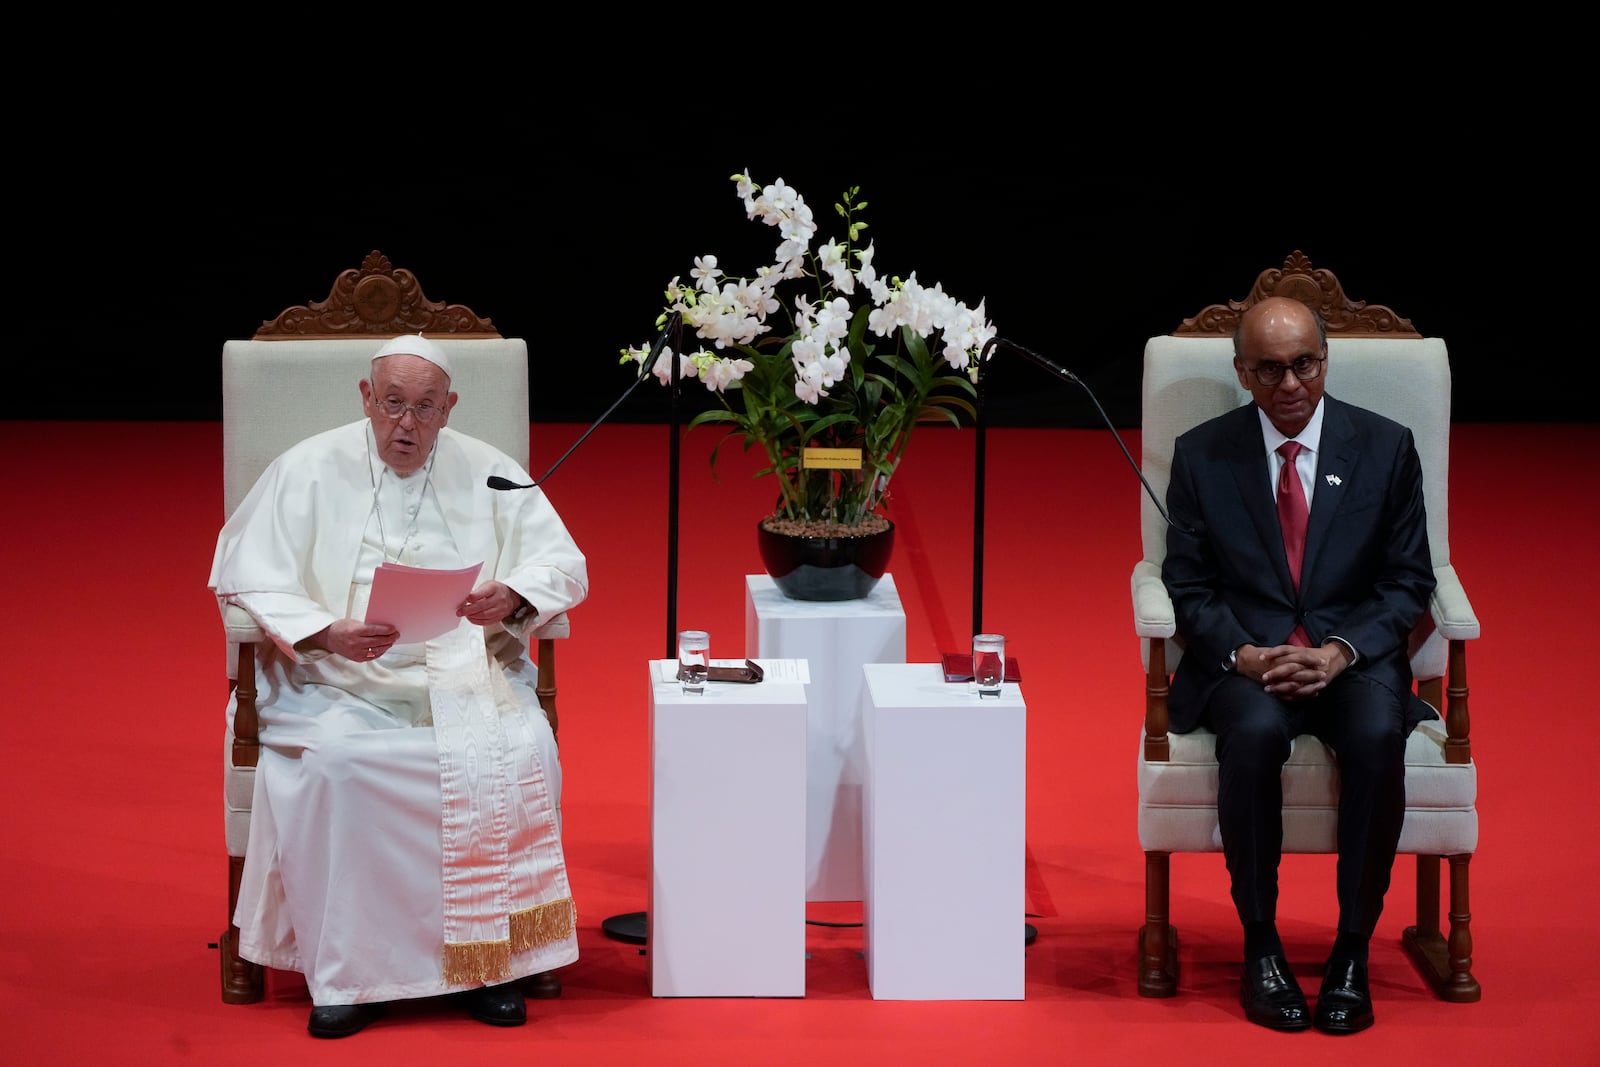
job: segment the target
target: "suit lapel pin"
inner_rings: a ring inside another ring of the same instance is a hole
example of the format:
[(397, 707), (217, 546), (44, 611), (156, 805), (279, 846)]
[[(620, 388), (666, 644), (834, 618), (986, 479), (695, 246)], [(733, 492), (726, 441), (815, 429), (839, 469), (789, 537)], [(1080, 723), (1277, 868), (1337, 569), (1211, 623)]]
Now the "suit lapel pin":
[(1341, 479), (1338, 475), (1332, 474), (1328, 474), (1326, 477), (1327, 484), (1331, 486), (1337, 486), (1341, 484)]

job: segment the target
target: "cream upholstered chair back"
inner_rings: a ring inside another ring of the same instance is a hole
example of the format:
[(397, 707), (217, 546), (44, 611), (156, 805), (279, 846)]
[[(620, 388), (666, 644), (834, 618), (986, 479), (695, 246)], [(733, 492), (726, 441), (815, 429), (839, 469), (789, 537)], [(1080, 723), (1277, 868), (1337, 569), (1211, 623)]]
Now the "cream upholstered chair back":
[[(358, 382), (368, 376), (372, 356), (387, 337), (352, 338), (305, 338), (228, 340), (223, 347), (224, 516), (231, 515), (267, 465), (286, 449), (309, 435), (363, 418)], [(461, 399), (450, 415), (450, 427), (488, 442), (527, 467), (530, 441), (528, 348), (524, 339), (491, 337), (465, 339), (428, 334), (450, 356), (453, 372), (451, 387)]]
[[(1436, 569), (1450, 567), (1448, 526), (1449, 442), (1451, 373), (1444, 340), (1420, 336), (1352, 337), (1330, 335), (1326, 380), (1327, 394), (1384, 415), (1412, 429), (1423, 469), (1431, 554)], [(1141, 468), (1156, 498), (1164, 502), (1175, 438), (1185, 431), (1226, 410), (1251, 402), (1250, 394), (1239, 384), (1233, 365), (1232, 337), (1167, 335), (1150, 338), (1145, 347), (1142, 398)], [(1141, 501), (1141, 533), (1145, 560), (1157, 573), (1165, 556), (1167, 523), (1148, 496)], [(1413, 654), (1413, 673), (1419, 678), (1440, 678), (1445, 672), (1445, 642), (1435, 630)], [(1167, 669), (1175, 670), (1182, 649), (1174, 642), (1168, 644)]]
[[(1264, 270), (1247, 300), (1209, 306), (1169, 335), (1148, 339), (1144, 355), (1141, 464), (1155, 498), (1164, 504), (1175, 437), (1205, 420), (1252, 401), (1233, 368), (1232, 333), (1242, 311), (1270, 295), (1293, 296), (1319, 310), (1328, 328), (1327, 394), (1387, 416), (1411, 428), (1423, 468), (1429, 537), (1437, 587), (1410, 643), (1419, 694), (1443, 715), (1415, 729), (1406, 747), (1407, 807), (1399, 850), (1417, 856), (1417, 924), (1404, 932), (1403, 945), (1441, 998), (1474, 1002), (1481, 994), (1472, 966), (1467, 870), (1478, 843), (1477, 781), (1469, 737), (1466, 642), (1479, 637), (1479, 625), (1451, 560), (1449, 538), (1450, 369), (1444, 340), (1423, 336), (1387, 307), (1348, 300), (1334, 275), (1294, 252), (1281, 270)], [(1134, 619), (1145, 675), (1145, 713), (1138, 760), (1138, 833), (1146, 858), (1146, 922), (1140, 933), (1140, 993), (1149, 996), (1174, 996), (1177, 986), (1176, 930), (1170, 923), (1170, 853), (1221, 851), (1214, 736), (1203, 728), (1181, 735), (1168, 733), (1167, 695), (1171, 674), (1183, 652), (1171, 602), (1160, 576), (1169, 525), (1150, 496), (1141, 499), (1142, 555), (1130, 579)], [(1310, 735), (1299, 737), (1284, 771), (1284, 852), (1323, 853), (1336, 851), (1338, 759)], [(1440, 859), (1450, 864), (1449, 937), (1440, 934)]]
[[(339, 273), (326, 299), (292, 307), (263, 323), (252, 338), (225, 341), (222, 356), (224, 482), (224, 519), (231, 515), (270, 462), (299, 440), (364, 417), (358, 383), (369, 374), (371, 357), (388, 337), (419, 332), (443, 347), (452, 361), (452, 388), (461, 398), (450, 416), (450, 427), (493, 444), (527, 469), (530, 446), (528, 353), (524, 339), (501, 337), (491, 322), (463, 306), (428, 300), (415, 276), (374, 250), (358, 268)], [(259, 746), (254, 703), (254, 649), (266, 636), (246, 611), (230, 605), (223, 608), (229, 687), (238, 699), (232, 728), (224, 736), (224, 831), (229, 861), (228, 928), (221, 937), (223, 1001), (244, 1004), (260, 999), (264, 992), (262, 968), (239, 958), (233, 915), (248, 838)], [(554, 640), (570, 635), (568, 616), (558, 613), (533, 632), (538, 697), (553, 730), (558, 728)]]

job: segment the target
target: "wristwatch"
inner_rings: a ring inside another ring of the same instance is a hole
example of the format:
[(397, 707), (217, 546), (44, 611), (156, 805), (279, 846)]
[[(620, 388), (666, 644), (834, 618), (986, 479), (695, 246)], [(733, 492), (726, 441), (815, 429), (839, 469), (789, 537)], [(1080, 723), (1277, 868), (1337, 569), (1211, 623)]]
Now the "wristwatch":
[(1224, 664), (1225, 670), (1232, 672), (1237, 672), (1237, 666), (1238, 650), (1235, 649), (1230, 652), (1228, 657)]
[(536, 609), (519, 592), (518, 597), (519, 605), (507, 618), (508, 622), (518, 623), (531, 616), (537, 614)]

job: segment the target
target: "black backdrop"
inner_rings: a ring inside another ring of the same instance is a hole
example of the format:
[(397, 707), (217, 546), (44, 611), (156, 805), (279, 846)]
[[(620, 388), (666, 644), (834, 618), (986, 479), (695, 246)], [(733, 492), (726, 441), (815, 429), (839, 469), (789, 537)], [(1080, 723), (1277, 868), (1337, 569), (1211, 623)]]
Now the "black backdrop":
[[(590, 422), (609, 406), (631, 380), (617, 359), (623, 345), (648, 343), (667, 279), (687, 275), (697, 254), (715, 253), (728, 271), (752, 271), (772, 250), (772, 231), (747, 219), (728, 176), (745, 168), (761, 184), (782, 177), (812, 204), (824, 236), (839, 233), (832, 206), (845, 186), (859, 186), (880, 273), (917, 274), (971, 304), (982, 298), (998, 331), (1076, 371), (1119, 426), (1137, 426), (1142, 343), (1209, 303), (1246, 297), (1257, 274), (1297, 250), (1336, 274), (1352, 299), (1388, 304), (1426, 334), (1445, 337), (1453, 358), (1457, 421), (1579, 421), (1591, 418), (1572, 385), (1541, 371), (1544, 305), (1527, 306), (1527, 293), (1560, 274), (1545, 250), (1587, 234), (1593, 210), (1555, 158), (1525, 151), (1514, 177), (1486, 170), (1466, 145), (1444, 136), (1382, 152), (1315, 153), (1297, 160), (1148, 144), (1015, 141), (995, 147), (928, 141), (904, 148), (820, 143), (778, 149), (702, 136), (690, 146), (582, 129), (541, 133), (507, 149), (399, 152), (255, 150), (147, 155), (139, 168), (97, 171), (87, 158), (42, 170), (20, 205), (19, 231), (32, 236), (11, 279), (30, 349), (20, 364), (27, 398), (7, 418), (206, 420), (220, 418), (219, 348), (289, 306), (323, 298), (335, 276), (375, 249), (418, 276), (428, 298), (466, 304), (531, 345), (534, 421)], [(995, 425), (1097, 425), (1100, 417), (1084, 392), (1004, 354), (989, 373), (989, 417)], [(657, 422), (668, 416), (666, 391), (647, 383), (614, 417)], [(684, 394), (691, 409), (706, 399), (693, 382)]]

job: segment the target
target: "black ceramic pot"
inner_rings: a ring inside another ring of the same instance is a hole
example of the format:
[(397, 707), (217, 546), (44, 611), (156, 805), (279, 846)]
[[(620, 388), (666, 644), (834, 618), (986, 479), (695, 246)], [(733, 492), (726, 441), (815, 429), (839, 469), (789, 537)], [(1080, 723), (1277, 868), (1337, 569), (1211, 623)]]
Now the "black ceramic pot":
[(802, 536), (774, 533), (759, 522), (757, 530), (760, 554), (766, 570), (782, 593), (793, 599), (815, 601), (840, 601), (864, 598), (869, 594), (887, 569), (893, 543), (894, 528), (892, 522), (884, 531), (856, 536)]

